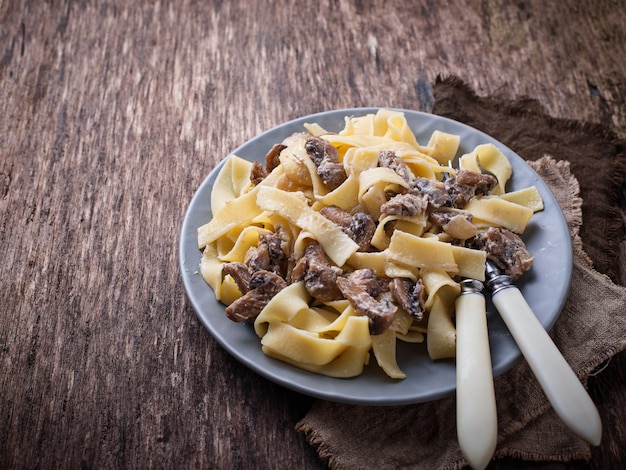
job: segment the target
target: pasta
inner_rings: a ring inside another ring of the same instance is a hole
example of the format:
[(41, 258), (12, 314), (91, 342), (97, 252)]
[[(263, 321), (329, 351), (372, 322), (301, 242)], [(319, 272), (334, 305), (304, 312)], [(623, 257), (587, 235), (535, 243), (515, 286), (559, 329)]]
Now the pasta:
[(460, 291), (460, 278), (484, 279), (486, 252), (468, 243), (490, 226), (522, 234), (533, 213), (544, 207), (536, 187), (506, 193), (506, 185), (512, 173), (509, 161), (494, 145), (485, 144), (460, 157), (458, 170), (451, 166), (461, 145), (460, 137), (436, 130), (426, 145), (420, 145), (402, 113), (381, 108), (376, 114), (346, 118), (343, 130), (332, 134), (315, 123), (304, 125), (308, 133), (294, 135), (267, 154), (265, 167), (233, 155), (226, 160), (216, 177), (211, 198), (212, 219), (198, 229), (198, 246), (203, 252), (200, 271), (220, 302), (227, 306), (226, 313), (234, 321), (252, 321), (264, 354), (312, 372), (340, 378), (359, 376), (373, 355), (383, 372), (395, 380), (407, 377), (396, 361), (397, 342), (424, 343), (432, 361), (455, 356), (454, 303)]

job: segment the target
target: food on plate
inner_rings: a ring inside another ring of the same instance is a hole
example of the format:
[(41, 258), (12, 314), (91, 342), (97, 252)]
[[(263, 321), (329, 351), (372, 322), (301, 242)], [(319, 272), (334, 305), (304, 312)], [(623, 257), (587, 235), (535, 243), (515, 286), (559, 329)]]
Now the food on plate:
[(420, 145), (402, 113), (381, 108), (376, 114), (345, 118), (345, 127), (334, 134), (313, 123), (269, 149), (259, 149), (259, 161), (250, 162), (232, 154), (224, 163), (215, 180), (211, 196), (212, 219), (198, 229), (198, 244), (203, 253), (200, 271), (233, 322), (252, 322), (265, 354), (307, 370), (334, 377), (351, 377), (361, 374), (372, 354), (388, 376), (398, 379), (406, 377), (396, 361), (397, 342), (425, 343), (432, 360), (455, 357), (454, 305), (462, 277), (483, 280), (487, 257), (516, 279), (531, 267), (533, 259), (520, 237), (534, 212), (544, 208), (536, 187), (506, 193), (506, 185), (511, 176), (511, 164), (496, 146), (486, 143), (459, 157), (458, 169), (452, 166), (461, 144), (460, 137), (436, 130), (426, 145)]

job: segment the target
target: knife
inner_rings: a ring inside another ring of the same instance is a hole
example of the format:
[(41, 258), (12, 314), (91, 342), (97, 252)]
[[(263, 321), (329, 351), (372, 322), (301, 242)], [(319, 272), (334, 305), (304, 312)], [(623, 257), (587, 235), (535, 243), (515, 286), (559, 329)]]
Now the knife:
[(544, 391), (550, 403), (564, 423), (576, 434), (594, 446), (600, 445), (602, 433), (601, 421), (596, 407), (581, 383), (529, 306), (518, 288), (514, 285), (511, 277), (501, 273), (496, 265), (488, 259), (486, 271), (487, 287), (492, 291), (492, 301)]
[(473, 469), (478, 470), (484, 469), (490, 461), (495, 450), (497, 439), (497, 416), (487, 324), (485, 299), (482, 293), (483, 285), (479, 280), (467, 279), (461, 282), (461, 293), (456, 301), (455, 308), (457, 341), (456, 364), (457, 432), (459, 445), (463, 455)]

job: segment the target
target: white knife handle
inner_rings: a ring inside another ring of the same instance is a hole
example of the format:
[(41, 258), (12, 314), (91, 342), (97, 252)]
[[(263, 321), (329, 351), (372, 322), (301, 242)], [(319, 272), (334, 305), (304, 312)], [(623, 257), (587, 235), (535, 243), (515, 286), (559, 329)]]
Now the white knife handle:
[(496, 292), (492, 297), (493, 302), (539, 382), (552, 406), (560, 417), (573, 432), (593, 445), (599, 445), (602, 433), (601, 421), (597, 409), (586, 391), (545, 330), (528, 305), (518, 288), (513, 286), (509, 286)]
[(460, 448), (465, 458), (473, 469), (480, 470), (485, 468), (490, 461), (496, 448), (497, 436), (497, 415), (486, 316), (485, 297), (479, 293), (464, 293), (456, 299), (456, 326), (457, 338), (456, 365), (457, 431)]

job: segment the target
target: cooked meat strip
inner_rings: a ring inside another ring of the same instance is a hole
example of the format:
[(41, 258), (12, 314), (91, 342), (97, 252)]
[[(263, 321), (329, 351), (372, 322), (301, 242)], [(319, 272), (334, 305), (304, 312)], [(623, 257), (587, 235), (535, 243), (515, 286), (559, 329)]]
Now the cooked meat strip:
[(425, 293), (422, 281), (419, 279), (415, 282), (408, 278), (394, 278), (391, 284), (391, 290), (394, 298), (399, 305), (413, 317), (418, 321), (423, 319), (425, 297)]
[(253, 161), (250, 176), (250, 180), (253, 185), (258, 185), (267, 175), (267, 173), (263, 167), (258, 161)]
[(407, 182), (408, 182), (412, 179), (412, 175), (408, 167), (401, 158), (396, 155), (394, 151), (388, 150), (384, 150), (379, 153), (378, 166), (381, 167), (387, 167), (395, 171), (399, 175)]
[(524, 273), (530, 269), (534, 259), (527, 250), (524, 241), (516, 234), (507, 229), (490, 227), (490, 228), (477, 234), (473, 242), (473, 246), (479, 249), (486, 251), (488, 259), (494, 262), (508, 275), (514, 280), (519, 279)]
[(249, 284), (250, 291), (257, 290), (274, 295), (288, 285), (286, 281), (281, 277), (275, 273), (267, 271), (258, 271), (251, 276)]
[(339, 163), (324, 161), (317, 167), (317, 172), (323, 182), (331, 191), (339, 187), (347, 178), (343, 165)]
[(374, 270), (370, 268), (365, 268), (356, 270), (349, 274), (348, 277), (353, 283), (362, 288), (371, 296), (375, 298), (384, 292), (389, 291), (389, 280), (380, 278), (376, 274)]
[(289, 282), (292, 283), (303, 281), (305, 276), (308, 269), (308, 259), (304, 256), (298, 260), (293, 267), (292, 272), (291, 270)]
[(287, 274), (288, 256), (284, 248), (286, 245), (282, 237), (282, 229), (278, 225), (273, 234), (265, 234), (261, 236), (262, 242), (267, 245), (269, 253), (270, 263), (270, 270), (280, 275), (284, 278)]
[(337, 279), (342, 273), (341, 269), (331, 265), (321, 245), (317, 242), (311, 242), (306, 246), (304, 255), (296, 264), (291, 275), (291, 281), (294, 282), (304, 281), (305, 287), (311, 296), (321, 301), (330, 301), (342, 299), (343, 296), (337, 284)]
[(355, 241), (359, 246), (359, 251), (368, 251), (370, 247), (372, 238), (376, 229), (375, 223), (373, 219), (370, 215), (360, 212), (353, 215), (336, 206), (333, 205), (321, 208), (320, 213), (333, 222), (341, 227), (343, 231)]
[(451, 219), (455, 217), (460, 215), (467, 219), (470, 223), (472, 220), (472, 216), (470, 212), (464, 211), (444, 211), (434, 211), (430, 214), (430, 218), (439, 226), (443, 227), (449, 223)]
[(439, 181), (435, 181), (424, 177), (418, 177), (411, 181), (411, 187), (410, 191), (412, 194), (425, 196), (430, 207), (437, 208), (445, 207), (451, 205), (450, 196), (443, 183)]
[(279, 158), (281, 151), (288, 147), (284, 144), (275, 144), (265, 156), (265, 169), (268, 175), (272, 171), (281, 163)]
[(250, 290), (226, 308), (226, 315), (230, 320), (238, 322), (245, 321), (256, 317), (275, 295), (287, 286), (285, 280), (275, 273), (263, 270), (255, 273), (251, 276), (249, 284)]
[(310, 136), (305, 140), (305, 148), (308, 154), (312, 159), (316, 166), (318, 166), (325, 160), (332, 162), (338, 162), (338, 156), (337, 149), (327, 141), (319, 137)]
[(323, 208), (319, 211), (322, 215), (333, 222), (338, 225), (343, 229), (349, 229), (352, 222), (352, 215), (348, 212), (335, 205), (331, 205)]
[(340, 186), (347, 178), (343, 165), (338, 162), (338, 156), (337, 149), (331, 144), (322, 138), (316, 137), (308, 137), (305, 142), (305, 149), (314, 162), (317, 168), (317, 172), (324, 184), (331, 190), (333, 190)]
[(467, 170), (459, 170), (454, 177), (450, 178), (445, 182), (445, 186), (450, 195), (453, 207), (460, 208), (465, 207), (471, 198), (477, 195), (486, 195), (496, 186), (497, 180), (493, 176), (486, 174), (482, 174)]
[(373, 297), (360, 285), (346, 277), (339, 277), (336, 282), (341, 291), (356, 312), (369, 318), (370, 333), (374, 335), (381, 334), (388, 329), (394, 319), (397, 308), (388, 298), (384, 298), (379, 301)]
[(267, 244), (259, 242), (258, 246), (253, 246), (249, 248), (244, 257), (244, 262), (249, 268), (251, 272), (254, 272), (262, 270), (268, 270), (270, 266), (269, 248), (268, 248)]
[(376, 225), (372, 217), (368, 214), (361, 212), (357, 212), (353, 217), (349, 228), (350, 236), (359, 246), (358, 252), (359, 251), (367, 252), (370, 248), (372, 239), (376, 229)]
[(487, 174), (482, 174), (466, 170), (460, 170), (456, 172), (455, 177), (458, 183), (471, 186), (475, 188), (475, 195), (487, 195), (497, 184), (497, 180), (494, 176)]
[(455, 217), (462, 217), (471, 223), (473, 219), (472, 214), (467, 211), (447, 211), (443, 210), (441, 211), (438, 210), (431, 212), (429, 216), (432, 221), (444, 229)]
[(388, 215), (409, 216), (413, 216), (425, 213), (428, 206), (428, 201), (425, 196), (408, 193), (404, 194), (399, 194), (394, 196), (381, 206), (381, 214)]
[(281, 228), (277, 227), (275, 233), (269, 234), (262, 234), (259, 238), (259, 242), (256, 247), (251, 247), (246, 254), (244, 260), (245, 264), (249, 266), (251, 272), (266, 270), (274, 272), (284, 278), (287, 273), (288, 257), (283, 248), (284, 242), (281, 236)]
[(223, 265), (223, 271), (227, 274), (231, 275), (238, 287), (240, 291), (244, 294), (249, 291), (249, 284), (251, 276), (251, 273), (249, 269), (245, 264), (236, 262), (231, 262)]

